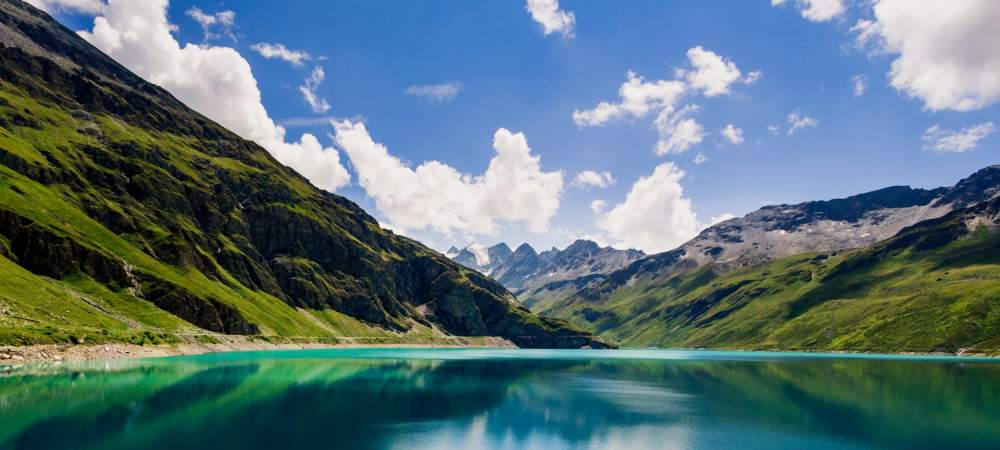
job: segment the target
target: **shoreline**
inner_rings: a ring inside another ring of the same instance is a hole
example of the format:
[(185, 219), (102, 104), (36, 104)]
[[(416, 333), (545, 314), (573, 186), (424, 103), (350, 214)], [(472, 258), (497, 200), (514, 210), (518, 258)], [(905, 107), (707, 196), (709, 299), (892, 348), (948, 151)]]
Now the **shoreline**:
[(21, 346), (0, 346), (0, 366), (42, 362), (62, 362), (96, 360), (112, 360), (177, 356), (232, 352), (342, 348), (375, 348), (384, 347), (407, 348), (518, 348), (512, 343), (500, 337), (457, 337), (453, 338), (435, 338), (409, 343), (399, 342), (373, 343), (371, 338), (347, 339), (334, 343), (304, 342), (271, 342), (260, 340), (246, 340), (234, 339), (227, 342), (208, 343), (190, 342), (144, 345), (120, 343), (92, 344), (36, 344)]
[[(275, 342), (234, 338), (223, 342), (188, 342), (146, 345), (119, 343), (93, 344), (36, 344), (21, 346), (0, 346), (0, 366), (45, 362), (66, 362), (96, 360), (123, 360), (141, 358), (151, 358), (233, 352), (350, 348), (484, 348), (518, 349), (513, 343), (500, 337), (439, 337), (419, 339), (409, 343), (396, 341), (382, 343), (372, 342), (374, 338), (342, 338), (334, 343), (310, 342)], [(684, 348), (621, 348), (621, 350), (729, 351), (734, 352), (793, 353), (846, 355), (861, 355), (945, 357), (1000, 360), (1000, 355), (972, 352), (899, 352), (885, 353), (866, 351), (825, 350), (733, 349)]]

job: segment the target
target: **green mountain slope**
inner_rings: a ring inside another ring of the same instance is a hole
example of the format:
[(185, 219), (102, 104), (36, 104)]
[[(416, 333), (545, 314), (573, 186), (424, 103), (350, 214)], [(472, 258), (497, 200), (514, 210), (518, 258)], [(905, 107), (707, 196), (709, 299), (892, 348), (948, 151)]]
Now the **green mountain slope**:
[(581, 294), (553, 304), (542, 314), (567, 319), (626, 346), (695, 347), (754, 349), (785, 349), (899, 352), (956, 351), (967, 349), (994, 354), (1000, 353), (1000, 197), (909, 227), (892, 238), (860, 249), (836, 253), (797, 255), (750, 268), (727, 271), (714, 264), (652, 280), (641, 280), (605, 296)]
[(518, 305), (502, 286), (411, 240), (391, 234), (351, 201), (316, 189), (294, 171), (276, 162), (263, 148), (241, 138), (184, 106), (162, 89), (145, 82), (42, 13), (18, 0), (1, 0), (0, 11), (0, 344), (68, 341), (161, 341), (218, 333), (320, 340), (341, 336), (387, 336), (405, 340), (449, 335), (505, 337), (522, 346), (571, 347), (603, 345), (559, 320), (539, 318)]

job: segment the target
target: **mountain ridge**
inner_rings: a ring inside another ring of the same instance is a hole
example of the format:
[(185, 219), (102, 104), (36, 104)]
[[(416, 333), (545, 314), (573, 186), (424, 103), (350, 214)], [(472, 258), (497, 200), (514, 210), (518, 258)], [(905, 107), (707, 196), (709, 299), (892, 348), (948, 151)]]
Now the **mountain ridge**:
[(602, 247), (595, 242), (584, 239), (578, 239), (562, 250), (554, 248), (539, 253), (527, 243), (522, 243), (514, 251), (504, 242), (488, 247), (473, 243), (460, 250), (452, 246), (445, 254), (454, 261), (492, 277), (512, 291), (518, 292), (552, 282), (614, 271), (643, 256), (643, 252), (633, 249), (619, 250), (612, 247)]
[(673, 271), (689, 270), (710, 263), (729, 269), (759, 265), (779, 258), (810, 252), (825, 252), (866, 246), (891, 237), (907, 226), (945, 215), (953, 209), (996, 197), (1000, 183), (1000, 165), (992, 165), (977, 171), (950, 187), (927, 189), (894, 186), (838, 199), (765, 206), (742, 217), (730, 219), (706, 228), (699, 235), (675, 249), (641, 258), (628, 266), (605, 276), (578, 280), (576, 289), (566, 292), (558, 292), (566, 285), (543, 286), (517, 294), (522, 303), (531, 305), (548, 304), (577, 293), (593, 298), (599, 298), (639, 278), (661, 277)]
[(0, 4), (0, 260), (10, 276), (0, 277), (0, 341), (18, 343), (88, 340), (177, 339), (180, 335), (221, 333), (280, 338), (327, 338), (362, 335), (395, 337), (449, 335), (505, 337), (521, 347), (603, 347), (603, 343), (561, 321), (535, 317), (520, 306), (500, 284), (456, 264), (415, 241), (387, 231), (352, 201), (316, 188), (255, 143), (243, 139), (187, 107), (164, 90), (142, 80), (42, 12), (18, 0), (2, 0)]
[[(921, 220), (884, 222), (894, 234), (869, 244), (780, 255), (762, 262), (738, 264), (722, 259), (701, 263), (685, 256), (691, 244), (639, 260), (623, 270), (591, 279), (566, 281), (570, 288), (556, 285), (548, 296), (536, 292), (520, 301), (545, 315), (562, 318), (627, 346), (671, 346), (751, 349), (950, 352), (1000, 353), (1000, 194), (1000, 165), (981, 169), (952, 186), (916, 193), (926, 204), (894, 203), (896, 212), (869, 205), (838, 216), (861, 222), (900, 216)], [(799, 211), (829, 211), (829, 205), (852, 205), (852, 201), (770, 206), (761, 209), (782, 211), (796, 205), (795, 214), (785, 215), (799, 221)], [(732, 230), (733, 224), (724, 222), (705, 234), (713, 237)], [(763, 221), (775, 229), (798, 230), (803, 226)], [(876, 197), (905, 188), (876, 191)]]

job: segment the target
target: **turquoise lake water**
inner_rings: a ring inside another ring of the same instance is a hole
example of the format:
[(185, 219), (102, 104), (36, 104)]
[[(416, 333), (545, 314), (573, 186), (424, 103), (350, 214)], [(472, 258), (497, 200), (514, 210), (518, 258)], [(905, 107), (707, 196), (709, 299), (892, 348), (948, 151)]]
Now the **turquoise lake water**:
[(333, 349), (325, 350), (233, 353), (157, 359), (0, 367), (0, 449), (160, 449), (437, 448), (460, 449), (584, 448), (743, 449), (766, 448), (1000, 448), (1000, 362), (965, 358), (897, 357), (656, 350), (616, 351), (579, 350), (387, 349)]

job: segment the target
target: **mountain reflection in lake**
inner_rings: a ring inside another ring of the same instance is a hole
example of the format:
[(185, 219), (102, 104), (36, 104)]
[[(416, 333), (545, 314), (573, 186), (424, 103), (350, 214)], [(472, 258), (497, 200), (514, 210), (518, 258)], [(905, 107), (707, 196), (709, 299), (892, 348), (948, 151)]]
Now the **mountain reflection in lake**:
[(849, 358), (832, 356), (660, 351), (568, 351), (341, 349), (308, 351), (225, 354), (163, 359), (0, 368), (0, 449), (91, 448), (98, 449), (419, 448), (755, 448), (990, 448), (1000, 444), (1000, 364), (986, 361), (910, 358)]

